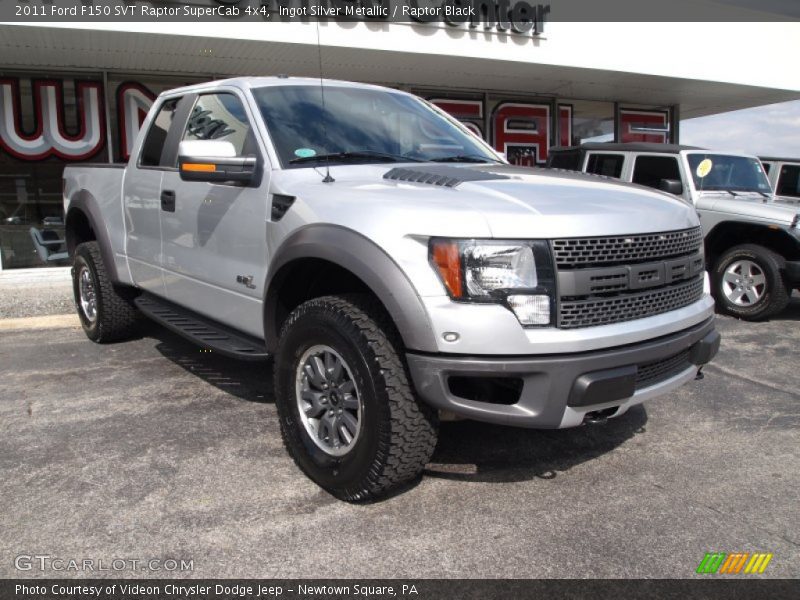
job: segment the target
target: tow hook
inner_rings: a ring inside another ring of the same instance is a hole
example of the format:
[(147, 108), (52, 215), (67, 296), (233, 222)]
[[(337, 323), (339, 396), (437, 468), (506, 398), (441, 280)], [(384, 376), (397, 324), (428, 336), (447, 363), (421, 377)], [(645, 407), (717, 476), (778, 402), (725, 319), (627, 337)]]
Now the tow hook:
[(601, 425), (607, 423), (609, 417), (615, 413), (616, 413), (619, 407), (614, 406), (606, 409), (588, 412), (583, 419), (583, 424), (588, 425)]
[(697, 381), (702, 380), (704, 379), (704, 375), (702, 371), (702, 367), (700, 367), (694, 379)]

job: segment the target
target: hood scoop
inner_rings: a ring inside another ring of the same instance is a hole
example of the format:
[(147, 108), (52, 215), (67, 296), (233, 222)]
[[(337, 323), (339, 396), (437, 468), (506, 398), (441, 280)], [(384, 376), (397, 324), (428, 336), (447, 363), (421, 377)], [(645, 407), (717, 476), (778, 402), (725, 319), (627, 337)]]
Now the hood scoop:
[(453, 188), (464, 182), (509, 179), (508, 176), (492, 173), (470, 168), (462, 168), (443, 165), (432, 165), (409, 168), (405, 167), (398, 167), (392, 169), (383, 175), (383, 179), (426, 184)]

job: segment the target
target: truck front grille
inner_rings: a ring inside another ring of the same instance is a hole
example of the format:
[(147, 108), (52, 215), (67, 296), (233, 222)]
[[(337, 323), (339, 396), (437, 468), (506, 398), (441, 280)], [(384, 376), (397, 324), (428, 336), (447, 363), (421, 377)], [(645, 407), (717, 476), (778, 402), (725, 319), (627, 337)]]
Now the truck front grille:
[(703, 276), (701, 275), (688, 281), (683, 281), (677, 284), (635, 293), (622, 293), (608, 297), (591, 297), (587, 299), (561, 299), (559, 313), (558, 326), (567, 329), (604, 325), (642, 318), (678, 309), (698, 301), (703, 295)]
[(674, 356), (638, 366), (636, 378), (636, 388), (637, 390), (649, 387), (666, 380), (686, 370), (690, 365), (690, 350), (686, 350)]
[(701, 228), (697, 227), (690, 229), (651, 234), (623, 236), (590, 238), (557, 239), (552, 242), (553, 251), (557, 269), (562, 270), (621, 264), (630, 264), (665, 259), (694, 254), (700, 250), (703, 238)]

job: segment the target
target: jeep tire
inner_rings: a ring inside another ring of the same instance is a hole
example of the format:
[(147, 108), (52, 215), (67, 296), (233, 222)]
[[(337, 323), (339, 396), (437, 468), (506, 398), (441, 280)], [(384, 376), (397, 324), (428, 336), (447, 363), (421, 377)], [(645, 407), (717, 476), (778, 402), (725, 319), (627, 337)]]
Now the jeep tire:
[(711, 276), (712, 293), (719, 311), (742, 319), (754, 321), (762, 320), (774, 315), (786, 308), (790, 299), (790, 292), (783, 277), (782, 268), (783, 259), (771, 250), (762, 246), (753, 244), (744, 244), (729, 249), (716, 261)]

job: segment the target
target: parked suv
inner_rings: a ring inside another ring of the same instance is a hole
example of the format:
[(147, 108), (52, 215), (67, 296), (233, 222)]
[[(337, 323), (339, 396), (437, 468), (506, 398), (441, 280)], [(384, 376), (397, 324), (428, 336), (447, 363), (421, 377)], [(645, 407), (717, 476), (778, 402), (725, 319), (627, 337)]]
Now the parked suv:
[(768, 175), (770, 183), (776, 196), (777, 201), (795, 205), (800, 204), (800, 159), (795, 159), (768, 157), (761, 157), (762, 163)]
[(435, 450), (439, 410), (478, 420), (524, 427), (560, 428), (600, 422), (691, 381), (719, 349), (711, 299), (706, 292), (701, 231), (695, 210), (669, 195), (614, 181), (510, 166), (465, 127), (425, 101), (401, 91), (343, 82), (317, 80), (288, 78), (240, 78), (165, 91), (153, 105), (127, 165), (69, 166), (64, 173), (67, 242), (74, 261), (74, 296), (86, 336), (99, 343), (121, 340), (133, 332), (142, 313), (216, 353), (248, 360), (274, 359), (275, 404), (285, 445), (300, 468), (322, 487), (350, 502), (381, 496), (417, 478)]
[(798, 228), (798, 209), (775, 201), (770, 184), (758, 157), (711, 151), (689, 146), (643, 143), (587, 143), (580, 146), (552, 149), (548, 162), (549, 167), (581, 171), (613, 178), (672, 193), (695, 207), (703, 225), (706, 262), (711, 276), (711, 290), (720, 311), (748, 320), (764, 319), (782, 311), (789, 302), (792, 289), (800, 286), (800, 232)]

